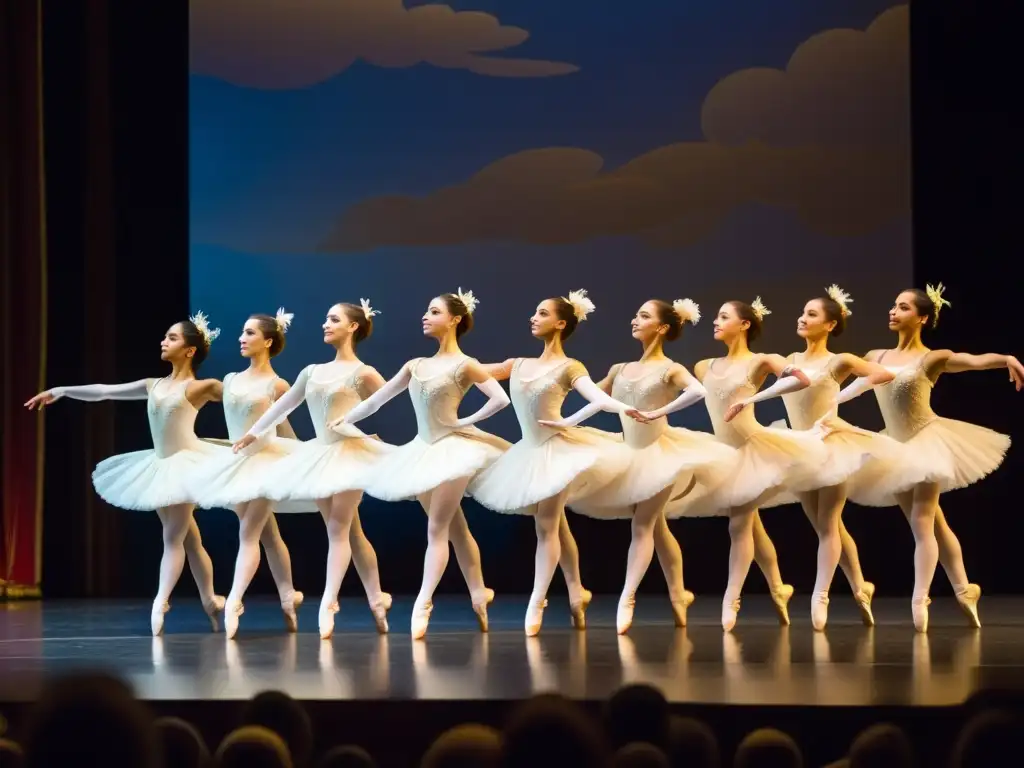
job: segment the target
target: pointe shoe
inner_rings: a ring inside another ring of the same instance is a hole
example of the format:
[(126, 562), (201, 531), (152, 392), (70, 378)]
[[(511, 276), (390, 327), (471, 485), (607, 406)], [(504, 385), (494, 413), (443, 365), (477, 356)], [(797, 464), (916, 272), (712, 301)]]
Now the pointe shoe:
[(293, 590), (289, 598), (281, 601), (281, 608), (284, 619), (287, 633), (297, 633), (297, 609), (301, 606), (304, 601), (304, 596), (302, 592)]
[(873, 614), (871, 603), (875, 592), (875, 585), (870, 582), (864, 582), (862, 589), (854, 594), (854, 598), (857, 603), (861, 613), (864, 625), (870, 627), (875, 626), (875, 620)]
[(771, 590), (772, 600), (782, 626), (789, 626), (791, 622), (788, 611), (788, 603), (793, 594), (794, 590), (792, 586), (788, 584), (782, 584)]
[(227, 639), (232, 639), (236, 636), (239, 626), (239, 618), (244, 612), (244, 607), (241, 601), (232, 603), (226, 603), (224, 609), (224, 631)]
[(543, 612), (547, 605), (547, 600), (543, 599), (538, 601), (531, 597), (527, 610), (525, 620), (525, 633), (527, 637), (534, 637), (539, 634), (542, 625), (543, 617)]
[(671, 604), (674, 616), (675, 626), (681, 628), (687, 626), (687, 613), (688, 607), (695, 601), (695, 594), (687, 590), (684, 590), (682, 599), (677, 601), (672, 601)]
[(981, 590), (979, 585), (971, 583), (964, 588), (956, 592), (956, 598), (961, 608), (968, 617), (971, 624), (974, 628), (981, 628), (981, 623), (977, 608), (977, 605), (981, 595)]
[(625, 635), (631, 627), (633, 620), (635, 605), (635, 595), (624, 595), (620, 597), (618, 605), (616, 619), (617, 635)]
[(165, 601), (161, 603), (154, 602), (151, 612), (151, 630), (154, 637), (162, 636), (164, 625), (164, 616), (170, 609), (170, 604)]
[(586, 621), (585, 614), (588, 607), (592, 600), (593, 595), (588, 589), (581, 588), (580, 598), (579, 602), (575, 603), (570, 602), (571, 623), (574, 628), (581, 630), (586, 629)]
[(389, 626), (387, 616), (392, 604), (392, 599), (390, 594), (381, 592), (378, 597), (368, 602), (375, 621), (378, 632), (383, 635), (389, 633)]
[(333, 636), (336, 613), (341, 609), (336, 601), (325, 607), (322, 604), (319, 613), (318, 620), (320, 639), (327, 640)]
[(218, 616), (224, 609), (226, 601), (224, 597), (219, 595), (214, 595), (210, 602), (203, 602), (203, 608), (211, 623), (212, 631), (217, 633), (220, 629)]
[(486, 633), (489, 631), (488, 606), (494, 599), (495, 595), (494, 590), (489, 588), (485, 588), (480, 598), (471, 596), (473, 610), (476, 615), (481, 632)]
[(731, 632), (737, 622), (738, 614), (740, 607), (740, 598), (736, 598), (731, 601), (727, 598), (723, 600), (722, 611), (722, 627), (725, 632)]
[(433, 606), (431, 601), (427, 601), (425, 605), (421, 606), (417, 603), (413, 609), (411, 619), (411, 635), (414, 640), (420, 640), (426, 635)]
[(912, 614), (915, 630), (920, 633), (926, 633), (928, 629), (929, 615), (929, 606), (931, 601), (928, 596), (923, 598), (916, 598), (912, 600)]
[(815, 592), (812, 594), (811, 607), (811, 620), (813, 629), (817, 632), (823, 632), (826, 626), (829, 600), (827, 592)]

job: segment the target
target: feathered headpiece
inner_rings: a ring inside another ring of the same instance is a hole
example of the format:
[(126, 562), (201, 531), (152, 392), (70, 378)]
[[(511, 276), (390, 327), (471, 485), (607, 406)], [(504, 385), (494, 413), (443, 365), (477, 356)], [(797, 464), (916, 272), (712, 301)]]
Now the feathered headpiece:
[(764, 317), (772, 313), (764, 304), (760, 296), (757, 296), (750, 305), (754, 315), (759, 322), (763, 321)]
[(852, 315), (852, 312), (848, 306), (853, 300), (849, 293), (840, 288), (837, 284), (833, 284), (826, 289), (827, 296), (839, 305), (843, 318)]
[(473, 292), (468, 290), (464, 293), (460, 286), (455, 295), (466, 307), (469, 314), (473, 314), (478, 304), (478, 299), (474, 296)]
[(672, 309), (679, 318), (682, 323), (690, 323), (695, 326), (699, 321), (701, 317), (699, 305), (689, 298), (675, 300), (672, 304)]
[(209, 324), (209, 318), (201, 311), (197, 311), (195, 314), (189, 317), (189, 321), (193, 323), (208, 347), (220, 334), (220, 329), (210, 329)]
[(288, 330), (294, 318), (294, 313), (287, 313), (283, 307), (279, 307), (275, 315), (275, 321), (278, 328), (282, 333), (287, 333)]
[(933, 304), (934, 308), (932, 327), (936, 327), (938, 322), (940, 312), (943, 306), (951, 307), (951, 303), (942, 297), (946, 287), (940, 282), (938, 285), (933, 287), (930, 283), (926, 285), (926, 294)]
[(582, 321), (586, 319), (589, 314), (593, 312), (596, 308), (592, 300), (588, 298), (586, 289), (579, 289), (581, 290), (571, 291), (567, 297), (563, 297), (565, 301), (571, 305), (577, 321)]
[(377, 315), (381, 313), (380, 312), (372, 308), (370, 304), (368, 299), (360, 298), (360, 305), (363, 312), (365, 316), (368, 320)]

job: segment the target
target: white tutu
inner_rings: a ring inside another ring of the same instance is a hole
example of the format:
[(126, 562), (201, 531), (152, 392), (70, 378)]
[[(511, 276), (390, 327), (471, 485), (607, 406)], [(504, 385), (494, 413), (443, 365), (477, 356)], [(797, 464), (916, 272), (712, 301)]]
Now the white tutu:
[[(276, 471), (279, 462), (299, 449), (302, 444), (299, 440), (274, 436), (271, 440), (257, 442), (237, 454), (230, 451), (212, 458), (200, 468), (192, 482), (198, 506), (205, 508), (217, 508), (232, 509), (236, 506), (259, 498), (269, 498), (266, 494), (267, 479)], [(294, 502), (278, 502), (274, 504), (274, 511), (288, 513), (308, 513), (318, 511), (312, 499)], [(231, 447), (232, 442), (205, 438), (204, 441)]]
[(451, 480), (474, 476), (500, 457), (510, 444), (505, 440), (471, 426), (452, 431), (430, 443), (418, 436), (402, 446), (393, 449), (384, 460), (377, 463), (367, 481), (365, 489), (370, 495), (385, 501), (394, 501), (414, 499)]
[(98, 495), (109, 504), (126, 510), (151, 511), (176, 504), (192, 504), (196, 502), (194, 480), (206, 461), (230, 455), (230, 449), (196, 438), (189, 446), (165, 457), (159, 457), (154, 449), (138, 451), (112, 456), (100, 462), (92, 473), (93, 485)]
[(615, 479), (629, 465), (630, 451), (621, 441), (621, 436), (588, 427), (572, 427), (555, 431), (545, 440), (524, 439), (514, 445), (471, 483), (469, 494), (487, 508), (497, 512), (530, 514), (534, 504), (557, 495), (569, 487), (567, 503), (572, 504), (575, 499), (593, 494)]

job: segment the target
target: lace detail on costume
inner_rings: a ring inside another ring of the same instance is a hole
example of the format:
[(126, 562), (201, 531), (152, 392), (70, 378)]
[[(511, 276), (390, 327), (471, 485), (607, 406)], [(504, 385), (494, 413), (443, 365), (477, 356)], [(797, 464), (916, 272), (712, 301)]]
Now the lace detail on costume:
[(937, 418), (930, 404), (930, 400), (933, 384), (924, 372), (923, 363), (927, 353), (917, 360), (902, 366), (883, 366), (894, 374), (895, 378), (887, 384), (875, 387), (874, 391), (886, 426), (886, 434), (904, 443), (924, 427)]
[(305, 393), (305, 398), (313, 423), (317, 438), (333, 442), (340, 437), (334, 432), (327, 428), (327, 424), (343, 417), (362, 400), (357, 390), (358, 382), (357, 375), (363, 366), (360, 361), (353, 365), (340, 370), (330, 370), (331, 364), (309, 366)]
[(521, 359), (513, 367), (513, 373), (510, 382), (511, 399), (524, 438), (542, 443), (555, 431), (539, 424), (539, 420), (557, 421), (561, 419), (561, 406), (572, 387), (570, 383), (581, 375), (587, 375), (584, 367), (577, 361), (570, 358), (555, 365), (550, 369), (529, 379), (522, 378)]
[(452, 426), (458, 419), (458, 408), (466, 391), (459, 379), (463, 366), (471, 359), (465, 356), (449, 368), (422, 379), (417, 374), (422, 358), (418, 359), (410, 366), (411, 376), (408, 389), (417, 419), (418, 435), (421, 439), (431, 443), (452, 432)]
[(704, 399), (712, 422), (714, 433), (720, 440), (736, 447), (745, 442), (748, 436), (759, 429), (765, 429), (755, 419), (753, 407), (744, 408), (734, 420), (726, 424), (724, 417), (729, 405), (737, 400), (752, 396), (758, 389), (749, 378), (754, 363), (740, 364), (733, 364), (722, 372), (716, 371), (716, 364), (724, 367), (722, 358), (717, 358), (710, 363), (702, 383), (709, 396)]
[(233, 441), (239, 440), (274, 403), (277, 377), (270, 377), (269, 382), (260, 381), (256, 383), (248, 382), (235, 373), (228, 373), (223, 380), (223, 407), (229, 438)]
[(793, 355), (788, 360), (806, 374), (811, 385), (799, 391), (783, 394), (782, 398), (792, 427), (797, 430), (810, 430), (816, 421), (831, 412), (836, 416), (837, 408), (836, 404), (840, 386), (836, 378), (833, 363), (836, 355), (830, 355), (824, 362), (814, 367), (810, 367), (796, 362)]
[[(670, 360), (663, 364), (655, 366), (646, 371), (639, 378), (631, 379), (625, 374), (626, 366), (622, 366), (615, 378), (612, 388), (612, 397), (643, 411), (655, 410), (663, 407), (674, 400), (678, 393), (667, 380), (673, 364)], [(670, 429), (667, 419), (661, 418), (647, 424), (642, 424), (627, 416), (620, 415), (624, 441), (633, 448), (641, 448), (653, 442), (663, 433)]]

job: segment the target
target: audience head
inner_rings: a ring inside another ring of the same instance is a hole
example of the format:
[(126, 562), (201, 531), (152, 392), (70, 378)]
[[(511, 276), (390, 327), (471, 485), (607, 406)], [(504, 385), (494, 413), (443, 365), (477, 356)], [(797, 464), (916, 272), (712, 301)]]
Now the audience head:
[(667, 702), (663, 694), (652, 686), (644, 684), (634, 684), (622, 687), (613, 694), (606, 704), (604, 715), (605, 727), (612, 747), (616, 749), (633, 742), (645, 742), (663, 749), (668, 746), (669, 724), (669, 711)]
[(70, 765), (102, 765), (106, 768), (149, 768), (160, 765), (159, 749), (153, 720), (148, 710), (136, 700), (130, 688), (118, 679), (102, 674), (78, 673), (58, 679), (44, 691), (33, 712), (23, 744), (26, 757), (25, 765), (34, 768), (55, 768)]
[(721, 761), (717, 738), (714, 732), (706, 723), (692, 718), (674, 716), (670, 718), (668, 755), (673, 766), (689, 768), (719, 768)]
[(318, 768), (375, 768), (376, 763), (368, 752), (360, 747), (352, 745), (334, 747), (325, 753), (318, 763)]
[(643, 742), (634, 742), (621, 747), (617, 750), (612, 759), (611, 765), (615, 768), (671, 768), (670, 761), (661, 749), (649, 743)]
[(502, 740), (499, 732), (488, 726), (472, 724), (464, 724), (450, 729), (437, 738), (423, 756), (420, 764), (421, 768), (495, 768), (500, 764)]
[(536, 764), (594, 766), (598, 768), (608, 763), (607, 745), (599, 729), (575, 704), (557, 694), (543, 694), (524, 702), (513, 712), (505, 728), (501, 765), (505, 768), (531, 768)]
[(1006, 710), (994, 709), (971, 717), (962, 729), (953, 749), (951, 764), (954, 768), (978, 768), (1012, 763), (1011, 755), (1019, 753), (1021, 734), (1024, 734), (1024, 717)]
[(226, 737), (216, 752), (215, 759), (218, 768), (293, 768), (293, 763), (286, 743), (279, 735), (262, 726), (244, 726), (234, 731)]
[(734, 768), (802, 768), (803, 760), (800, 748), (790, 736), (775, 729), (765, 728), (753, 731), (743, 739), (737, 749), (734, 760)]
[(24, 753), (20, 746), (16, 743), (7, 739), (0, 738), (0, 768), (21, 768), (25, 763)]
[(903, 730), (893, 724), (876, 724), (866, 729), (855, 738), (849, 750), (848, 763), (849, 768), (910, 768), (915, 764), (914, 753), (911, 742)]
[(210, 764), (211, 756), (204, 740), (195, 727), (181, 719), (173, 717), (164, 717), (156, 720), (155, 725), (157, 737), (165, 768), (204, 768)]
[(313, 734), (311, 721), (305, 709), (286, 693), (279, 691), (265, 691), (258, 694), (248, 702), (242, 712), (241, 726), (262, 726), (277, 734), (286, 742), (293, 763), (300, 768), (309, 764), (313, 750)]

